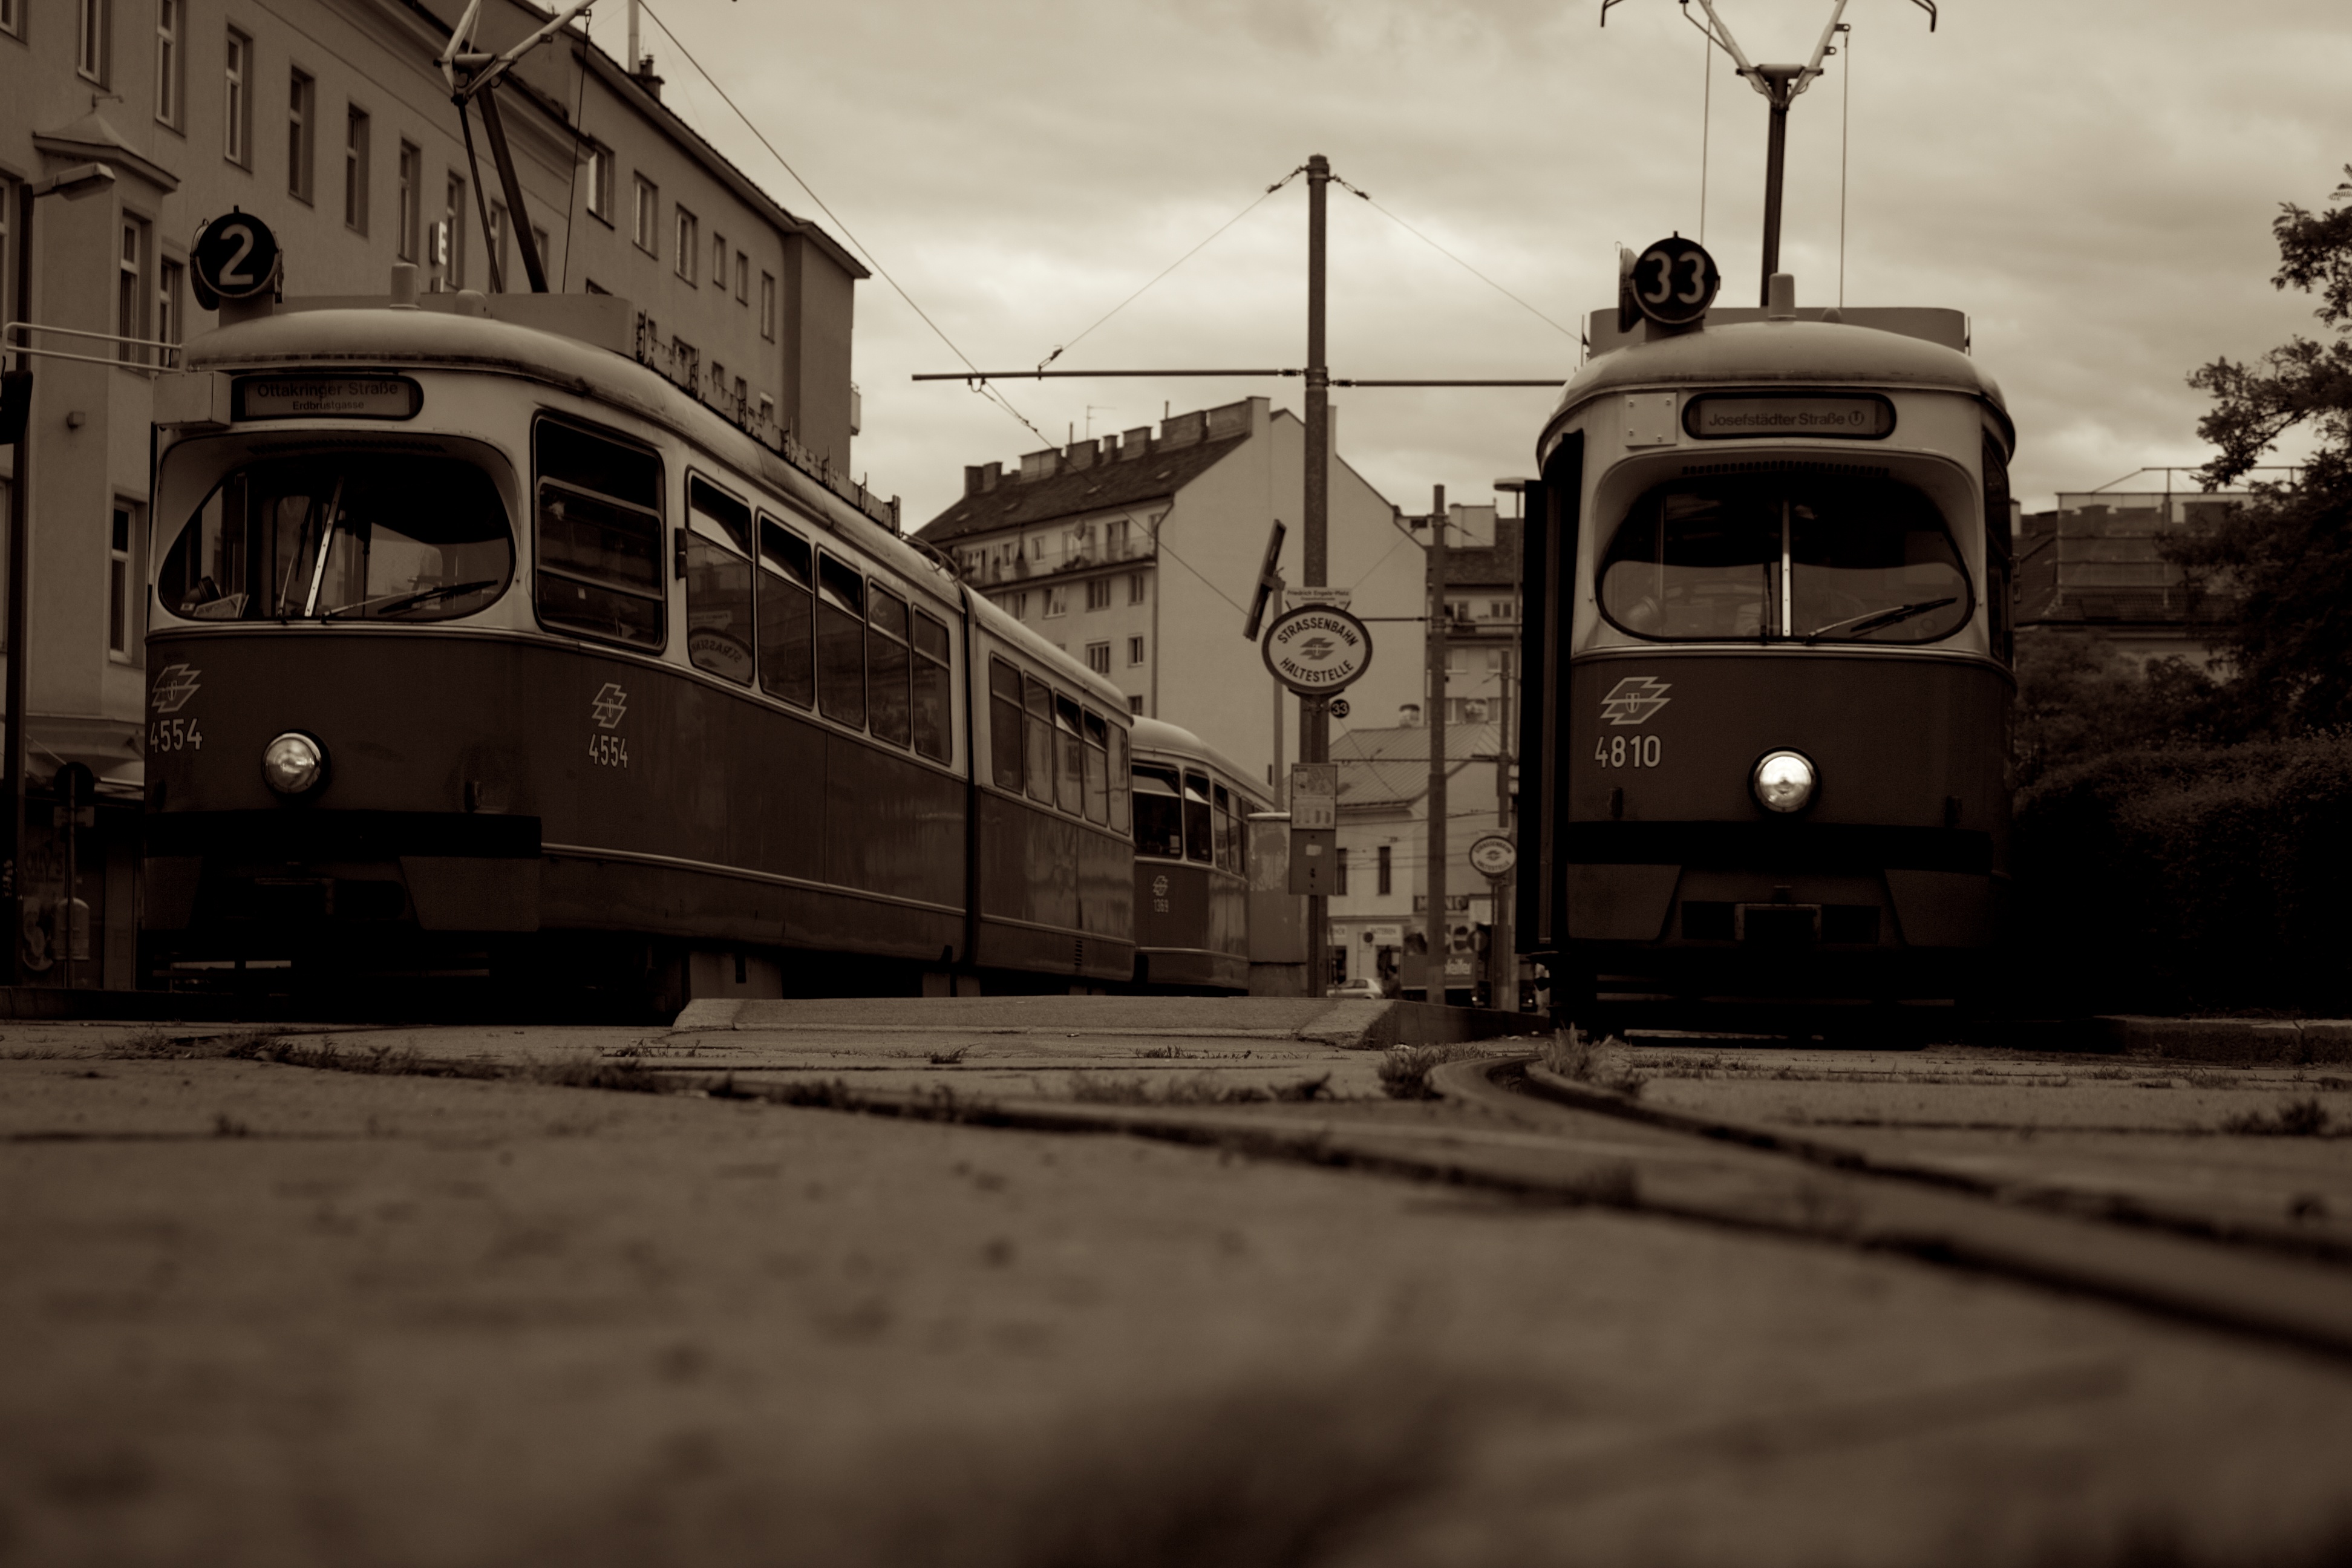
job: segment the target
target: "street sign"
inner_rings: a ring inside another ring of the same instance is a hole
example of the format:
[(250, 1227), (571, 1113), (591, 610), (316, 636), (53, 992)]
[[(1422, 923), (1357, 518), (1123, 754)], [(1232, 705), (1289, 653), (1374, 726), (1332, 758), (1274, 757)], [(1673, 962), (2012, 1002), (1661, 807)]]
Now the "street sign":
[(1507, 876), (1516, 867), (1516, 847), (1510, 839), (1499, 835), (1487, 835), (1477, 839), (1470, 847), (1468, 858), (1473, 868), (1491, 879)]
[(272, 232), (261, 218), (233, 210), (230, 215), (209, 222), (195, 242), (191, 258), (198, 303), (206, 309), (216, 309), (221, 300), (240, 300), (257, 297), (275, 288), (283, 255)]
[(1290, 777), (1289, 802), (1293, 831), (1323, 831), (1336, 829), (1337, 769), (1336, 763), (1294, 763)]
[(1288, 606), (1295, 607), (1304, 605), (1329, 605), (1345, 611), (1351, 605), (1352, 590), (1346, 588), (1318, 587), (1286, 587), (1285, 593)]
[(1675, 236), (1652, 244), (1633, 262), (1626, 285), (1640, 313), (1661, 325), (1685, 325), (1702, 318), (1720, 290), (1721, 276), (1712, 257), (1697, 242)]
[(1366, 673), (1372, 657), (1372, 642), (1368, 627), (1345, 608), (1310, 605), (1288, 608), (1267, 627), (1261, 650), (1267, 667), (1280, 682), (1303, 695), (1322, 695), (1340, 690)]

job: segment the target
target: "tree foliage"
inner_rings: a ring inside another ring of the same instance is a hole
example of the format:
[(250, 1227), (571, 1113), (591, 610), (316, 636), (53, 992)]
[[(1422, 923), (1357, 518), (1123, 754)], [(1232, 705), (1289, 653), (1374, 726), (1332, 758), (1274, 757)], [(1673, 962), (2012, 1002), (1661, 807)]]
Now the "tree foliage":
[(2318, 449), (2289, 484), (2254, 483), (2252, 500), (2227, 514), (2190, 525), (2167, 550), (2198, 588), (2242, 597), (2242, 611), (2225, 644), (2231, 666), (2230, 685), (2237, 704), (2276, 733), (2352, 723), (2352, 165), (2346, 165), (2347, 182), (2332, 192), (2330, 210), (2316, 214), (2286, 203), (2272, 226), (2282, 259), (2273, 285), (2318, 294), (2317, 318), (2336, 334), (2324, 342), (2298, 336), (2248, 363), (2220, 358), (2194, 372), (2189, 383), (2214, 398), (2197, 428), (2220, 452), (2200, 473), (2210, 488), (2241, 479), (2292, 429), (2308, 429)]

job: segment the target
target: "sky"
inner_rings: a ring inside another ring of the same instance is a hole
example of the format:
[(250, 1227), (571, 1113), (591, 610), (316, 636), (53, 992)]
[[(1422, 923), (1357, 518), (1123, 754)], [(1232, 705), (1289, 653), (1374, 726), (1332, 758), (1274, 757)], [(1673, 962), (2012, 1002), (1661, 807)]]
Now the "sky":
[[(1702, 237), (1726, 273), (1725, 303), (1753, 304), (1759, 272), (1766, 104), (1670, 0), (869, 0), (845, 6), (753, 0), (658, 0), (642, 26), (668, 103), (793, 211), (823, 224), (877, 269), (859, 289), (855, 363), (865, 415), (854, 465), (918, 527), (960, 495), (964, 468), (1258, 394), (1300, 408), (1297, 379), (1027, 380), (1001, 387), (1014, 414), (958, 383), (912, 383), (914, 373), (1029, 367), (1063, 347), (1055, 368), (1280, 367), (1306, 362), (1306, 181), (1265, 192), (1318, 151), (1370, 201), (1331, 187), (1328, 358), (1335, 376), (1551, 378), (1573, 374), (1584, 314), (1612, 303), (1617, 250), (1679, 232)], [(2203, 462), (2191, 370), (2326, 330), (2305, 296), (2272, 288), (2279, 204), (2324, 208), (2352, 159), (2352, 22), (2338, 1), (1942, 0), (1937, 29), (1915, 0), (1850, 0), (1840, 50), (1790, 112), (1782, 258), (1804, 304), (1941, 305), (1969, 314), (1975, 358), (2002, 386), (2020, 434), (2012, 478), (2029, 510), (2152, 466)], [(1490, 500), (1494, 479), (1528, 473), (1555, 390), (1336, 390), (1339, 454), (1394, 503), (1422, 512), (1438, 483), (1456, 503)], [(1717, 0), (1717, 12), (1752, 61), (1803, 60), (1833, 0)], [(624, 52), (625, 6), (608, 3), (592, 23), (599, 44)], [(1232, 226), (1130, 303), (1120, 302), (1244, 210)]]

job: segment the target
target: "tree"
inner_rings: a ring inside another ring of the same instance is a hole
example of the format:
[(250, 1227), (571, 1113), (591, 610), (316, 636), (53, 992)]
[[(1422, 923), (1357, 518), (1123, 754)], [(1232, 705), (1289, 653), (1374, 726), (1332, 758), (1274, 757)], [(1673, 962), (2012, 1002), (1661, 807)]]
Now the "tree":
[(2290, 483), (2254, 483), (2252, 500), (2223, 516), (2192, 524), (2167, 548), (2196, 588), (2242, 596), (2242, 613), (2226, 639), (2231, 697), (2252, 729), (2282, 733), (2352, 724), (2352, 165), (2346, 165), (2347, 181), (2331, 193), (2329, 211), (2316, 214), (2286, 203), (2273, 226), (2282, 258), (2273, 286), (2319, 294), (2318, 319), (2336, 332), (2333, 341), (2315, 342), (2299, 335), (2249, 363), (2220, 358), (2193, 373), (2189, 384), (2213, 395), (2213, 407), (2199, 421), (2198, 433), (2220, 450), (2199, 476), (2210, 489), (2242, 479), (2290, 430), (2305, 426), (2318, 438), (2318, 449)]

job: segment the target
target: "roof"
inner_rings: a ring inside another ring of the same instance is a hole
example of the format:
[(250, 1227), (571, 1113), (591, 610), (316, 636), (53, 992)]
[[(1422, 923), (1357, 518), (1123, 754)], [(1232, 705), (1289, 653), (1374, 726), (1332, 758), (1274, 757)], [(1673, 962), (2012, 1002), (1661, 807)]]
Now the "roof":
[(1547, 432), (1572, 410), (1605, 394), (1624, 390), (1721, 384), (1832, 385), (1944, 390), (1981, 398), (2008, 418), (1999, 384), (1965, 353), (1935, 343), (1864, 326), (1793, 320), (1742, 323), (1693, 330), (1595, 357), (1568, 383)]
[(1167, 721), (1139, 716), (1132, 721), (1132, 744), (1138, 760), (1184, 759), (1205, 763), (1220, 770), (1262, 806), (1265, 790), (1252, 780), (1249, 773), (1190, 731)]
[[(1339, 797), (1341, 807), (1408, 805), (1423, 797), (1428, 791), (1431, 730), (1425, 726), (1399, 726), (1378, 729), (1353, 729), (1331, 741), (1331, 760), (1339, 765)], [(1494, 756), (1500, 740), (1499, 727), (1492, 722), (1447, 725), (1445, 750), (1450, 778), (1479, 755)]]
[(1522, 579), (1525, 520), (1517, 518), (1497, 518), (1493, 546), (1448, 549), (1444, 580), (1448, 586), (1517, 585)]
[(1009, 475), (995, 489), (961, 498), (915, 532), (929, 543), (940, 544), (959, 538), (1169, 497), (1248, 441), (1247, 433), (1171, 449), (1159, 449), (1026, 482)]

